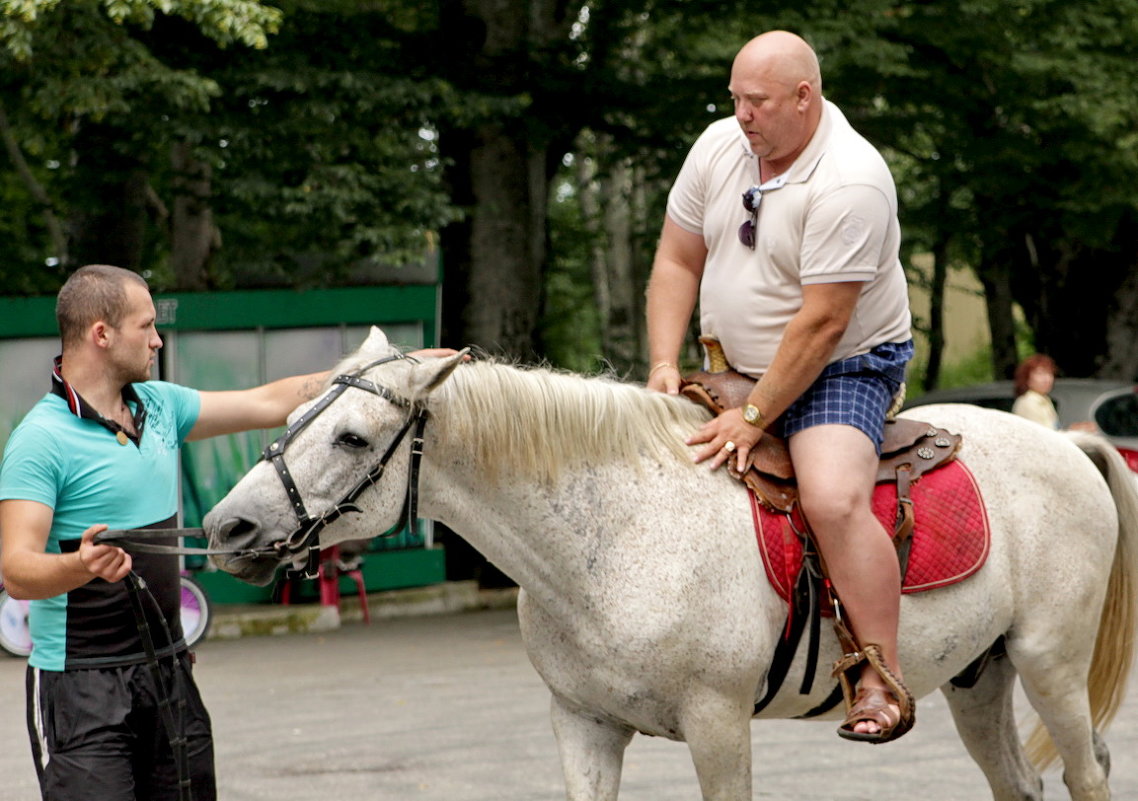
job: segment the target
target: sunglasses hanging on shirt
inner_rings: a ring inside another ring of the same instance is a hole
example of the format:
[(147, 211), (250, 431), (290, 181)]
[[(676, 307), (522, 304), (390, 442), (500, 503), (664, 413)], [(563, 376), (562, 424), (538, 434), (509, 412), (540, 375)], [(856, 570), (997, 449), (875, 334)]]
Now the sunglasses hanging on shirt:
[(755, 250), (757, 242), (758, 213), (763, 194), (782, 188), (787, 182), (787, 174), (784, 173), (760, 185), (754, 185), (742, 193), (742, 203), (745, 210), (750, 214), (750, 218), (742, 223), (738, 230), (738, 237), (740, 242), (751, 250)]

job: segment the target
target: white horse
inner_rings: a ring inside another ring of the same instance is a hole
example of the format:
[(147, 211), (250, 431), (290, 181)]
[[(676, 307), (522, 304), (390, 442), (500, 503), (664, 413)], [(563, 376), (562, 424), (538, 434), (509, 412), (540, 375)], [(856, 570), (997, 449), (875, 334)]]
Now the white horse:
[[(687, 742), (705, 800), (738, 801), (752, 798), (750, 724), (788, 609), (765, 578), (745, 489), (725, 473), (694, 465), (683, 440), (707, 415), (690, 402), (619, 382), (461, 358), (372, 362), (396, 353), (376, 328), (365, 344), (338, 369), (360, 371), (382, 398), (356, 383), (287, 437), (286, 465), (304, 511), (321, 521), (320, 546), (367, 536), (397, 523), (411, 484), (419, 483), (422, 517), (443, 521), (521, 585), (517, 612), (529, 658), (552, 692), (552, 718), (570, 801), (616, 799), (625, 747), (636, 732)], [(917, 409), (919, 418), (965, 435), (961, 453), (987, 501), (992, 542), (986, 565), (963, 583), (902, 598), (900, 646), (906, 682), (917, 697), (943, 689), (963, 740), (999, 801), (1041, 800), (1042, 779), (1019, 741), (1013, 714), (1013, 683), (1017, 675), (1064, 763), (1064, 779), (1074, 801), (1106, 801), (1109, 758), (1098, 732), (1121, 703), (1132, 656), (1138, 541), (1138, 497), (1122, 459), (1104, 439), (1088, 435), (1073, 439), (1010, 415), (968, 406), (941, 405)], [(248, 581), (266, 584), (282, 561), (299, 561), (296, 505), (269, 462), (258, 464), (205, 519), (213, 546), (262, 549), (291, 537), (292, 552), (218, 558), (221, 567)], [(797, 717), (825, 701), (834, 686), (824, 675), (808, 696), (798, 694), (805, 658), (797, 656), (782, 689), (759, 717)], [(947, 683), (1002, 636), (1007, 657), (992, 661), (970, 690)], [(427, 409), (418, 482), (410, 470), (411, 437), (395, 439), (417, 407)], [(386, 449), (394, 454), (382, 476), (356, 486)], [(835, 637), (823, 626), (822, 665), (840, 656)], [(353, 502), (333, 511), (351, 486)]]

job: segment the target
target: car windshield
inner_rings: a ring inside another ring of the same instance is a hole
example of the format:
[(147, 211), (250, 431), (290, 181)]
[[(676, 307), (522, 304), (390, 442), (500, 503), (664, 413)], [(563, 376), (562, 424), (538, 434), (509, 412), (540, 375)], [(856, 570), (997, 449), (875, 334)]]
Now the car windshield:
[(1131, 392), (1117, 395), (1104, 401), (1095, 412), (1095, 419), (1102, 432), (1108, 436), (1125, 437), (1138, 437), (1138, 394)]

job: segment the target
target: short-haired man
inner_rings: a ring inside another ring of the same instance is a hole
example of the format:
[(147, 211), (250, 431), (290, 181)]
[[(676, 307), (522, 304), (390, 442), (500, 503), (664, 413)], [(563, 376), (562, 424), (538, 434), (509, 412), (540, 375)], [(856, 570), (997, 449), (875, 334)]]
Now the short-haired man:
[[(156, 329), (156, 312), (146, 282), (134, 272), (106, 265), (89, 265), (76, 271), (59, 291), (56, 308), (63, 349), (53, 369), (51, 392), (40, 400), (12, 432), (0, 468), (0, 554), (6, 589), (13, 597), (32, 599), (30, 625), (34, 645), (27, 673), (28, 725), (42, 796), (49, 801), (129, 801), (179, 798), (179, 773), (188, 774), (194, 801), (216, 798), (210, 721), (194, 682), (179, 620), (180, 590), (177, 556), (132, 554), (112, 545), (96, 543), (93, 536), (106, 529), (173, 528), (177, 511), (178, 450), (182, 442), (238, 431), (280, 426), (295, 407), (321, 392), (327, 373), (295, 376), (243, 391), (203, 392), (149, 378), (162, 341)], [(144, 580), (159, 610), (143, 605), (152, 631), (170, 630), (173, 644), (156, 634), (153, 639), (170, 702), (180, 710), (188, 764), (180, 770), (163, 719), (160, 690), (156, 690), (124, 578), (133, 570)]]

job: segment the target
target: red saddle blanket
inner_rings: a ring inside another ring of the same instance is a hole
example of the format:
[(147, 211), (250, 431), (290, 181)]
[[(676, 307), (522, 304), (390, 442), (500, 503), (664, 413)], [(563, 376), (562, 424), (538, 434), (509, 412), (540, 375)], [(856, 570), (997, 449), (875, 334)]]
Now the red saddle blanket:
[[(982, 498), (971, 472), (957, 459), (920, 477), (910, 488), (914, 514), (914, 528), (902, 593), (914, 593), (946, 586), (961, 581), (976, 572), (986, 560), (990, 544), (989, 524)], [(789, 601), (803, 558), (803, 544), (795, 529), (800, 532), (806, 530), (798, 507), (793, 512), (793, 528), (786, 514), (765, 509), (749, 492), (760, 553), (770, 581), (783, 599)], [(888, 533), (893, 531), (897, 508), (897, 492), (895, 483), (883, 483), (876, 486), (873, 502), (874, 512)], [(833, 613), (826, 598), (823, 611), (828, 614)]]

